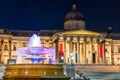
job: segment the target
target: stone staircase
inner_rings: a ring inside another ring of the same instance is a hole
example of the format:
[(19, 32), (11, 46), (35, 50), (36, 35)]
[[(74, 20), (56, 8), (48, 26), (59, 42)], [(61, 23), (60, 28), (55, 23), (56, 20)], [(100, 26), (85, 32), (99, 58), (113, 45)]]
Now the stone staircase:
[[(120, 80), (120, 72), (78, 72), (80, 73), (76, 72), (75, 77), (76, 75), (76, 80), (78, 79), (79, 80)], [(84, 79), (84, 77), (85, 77), (85, 78)]]
[(98, 73), (94, 72), (88, 72), (84, 74), (88, 75), (91, 80), (100, 80), (105, 77), (112, 74), (113, 73), (103, 72)]

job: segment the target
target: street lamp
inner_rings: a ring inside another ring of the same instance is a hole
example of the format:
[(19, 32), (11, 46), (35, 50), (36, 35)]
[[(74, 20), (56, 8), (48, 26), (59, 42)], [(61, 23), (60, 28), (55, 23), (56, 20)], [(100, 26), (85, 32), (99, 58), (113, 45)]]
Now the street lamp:
[(70, 53), (70, 56), (71, 64), (73, 64), (74, 58), (74, 57), (73, 53)]

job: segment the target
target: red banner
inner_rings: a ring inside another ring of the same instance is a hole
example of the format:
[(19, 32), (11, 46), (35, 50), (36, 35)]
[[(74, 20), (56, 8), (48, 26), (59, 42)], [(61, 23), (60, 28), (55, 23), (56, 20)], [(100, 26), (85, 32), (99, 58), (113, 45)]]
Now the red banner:
[(63, 56), (63, 44), (61, 44), (63, 43), (59, 44), (59, 55), (60, 57)]
[(103, 55), (103, 45), (101, 43), (99, 46), (99, 55), (102, 59)]

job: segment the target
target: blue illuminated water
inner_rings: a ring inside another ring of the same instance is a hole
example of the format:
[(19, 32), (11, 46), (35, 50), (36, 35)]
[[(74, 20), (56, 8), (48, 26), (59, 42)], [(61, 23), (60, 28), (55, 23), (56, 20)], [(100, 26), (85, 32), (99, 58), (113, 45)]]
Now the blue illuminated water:
[(30, 60), (34, 65), (34, 63), (37, 64), (38, 62), (38, 64), (42, 62), (44, 62), (44, 60), (48, 60), (45, 62), (49, 62), (49, 64), (55, 64), (56, 63), (55, 58), (55, 52), (53, 48), (43, 47), (41, 47), (41, 42), (40, 37), (35, 34), (32, 35), (34, 36), (31, 36), (29, 40), (28, 45), (27, 47), (18, 48), (17, 51), (19, 57), (19, 53), (21, 55), (22, 54), (23, 55), (27, 55), (31, 57), (21, 58), (24, 60)]

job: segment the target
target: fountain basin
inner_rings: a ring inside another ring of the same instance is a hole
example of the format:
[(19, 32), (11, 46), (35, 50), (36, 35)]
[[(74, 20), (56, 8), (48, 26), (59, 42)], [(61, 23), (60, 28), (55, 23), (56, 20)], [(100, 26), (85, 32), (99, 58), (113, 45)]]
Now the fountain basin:
[(64, 76), (63, 67), (63, 65), (61, 64), (9, 64), (11, 65), (7, 65), (6, 71), (3, 77), (4, 80), (45, 80), (43, 79), (48, 80), (52, 78), (52, 80), (69, 80), (69, 77)]

